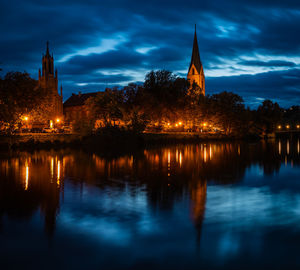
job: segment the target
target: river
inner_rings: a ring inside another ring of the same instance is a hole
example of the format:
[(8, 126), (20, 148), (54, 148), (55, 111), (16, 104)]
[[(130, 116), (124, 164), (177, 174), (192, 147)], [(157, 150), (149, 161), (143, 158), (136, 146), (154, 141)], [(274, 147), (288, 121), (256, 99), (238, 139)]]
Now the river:
[(99, 154), (66, 149), (59, 151), (15, 152), (0, 154), (0, 269), (231, 269), (300, 269), (299, 249), (300, 241), (300, 145), (297, 139), (252, 143), (233, 142), (223, 143), (219, 142), (149, 148), (125, 155), (109, 157)]

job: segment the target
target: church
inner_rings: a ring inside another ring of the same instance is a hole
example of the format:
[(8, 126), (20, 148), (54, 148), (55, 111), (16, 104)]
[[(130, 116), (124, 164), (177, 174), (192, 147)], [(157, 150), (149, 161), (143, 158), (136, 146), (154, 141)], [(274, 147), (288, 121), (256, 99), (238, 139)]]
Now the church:
[(39, 70), (38, 87), (45, 91), (46, 94), (44, 99), (35, 110), (30, 113), (31, 122), (33, 127), (41, 128), (44, 127), (48, 127), (52, 128), (59, 125), (63, 122), (63, 105), (62, 86), (60, 89), (60, 95), (58, 92), (58, 85), (57, 70), (54, 71), (54, 60), (53, 55), (50, 55), (49, 48), (49, 42), (47, 42), (46, 53), (42, 57), (42, 72), (40, 68)]
[(190, 64), (188, 72), (187, 79), (190, 83), (191, 86), (195, 83), (199, 86), (202, 94), (205, 95), (205, 77), (202, 62), (201, 62), (199, 50), (198, 45), (196, 30), (196, 26), (195, 25), (195, 30), (193, 46), (192, 55)]

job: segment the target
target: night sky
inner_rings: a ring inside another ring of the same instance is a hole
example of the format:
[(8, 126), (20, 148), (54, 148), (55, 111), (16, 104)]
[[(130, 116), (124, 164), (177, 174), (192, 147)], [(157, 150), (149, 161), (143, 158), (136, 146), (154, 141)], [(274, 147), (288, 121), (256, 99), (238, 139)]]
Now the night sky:
[(46, 41), (50, 41), (50, 52), (54, 53), (55, 65), (58, 70), (59, 84), (63, 84), (65, 101), (72, 93), (83, 92), (91, 92), (103, 90), (107, 87), (125, 85), (131, 82), (142, 82), (147, 72), (153, 69), (166, 69), (186, 78), (192, 51), (194, 28), (196, 22), (200, 53), (206, 77), (206, 94), (214, 94), (225, 90), (235, 92), (243, 97), (247, 105), (255, 107), (264, 99), (268, 98), (285, 107), (300, 104), (300, 0), (293, 0), (252, 0), (164, 1), (160, 0), (142, 1), (113, 0), (107, 1), (69, 1), (11, 0), (7, 1), (1, 0), (0, 7), (0, 66), (3, 70), (0, 75), (4, 76), (7, 71), (26, 71), (37, 80), (42, 55), (45, 51)]

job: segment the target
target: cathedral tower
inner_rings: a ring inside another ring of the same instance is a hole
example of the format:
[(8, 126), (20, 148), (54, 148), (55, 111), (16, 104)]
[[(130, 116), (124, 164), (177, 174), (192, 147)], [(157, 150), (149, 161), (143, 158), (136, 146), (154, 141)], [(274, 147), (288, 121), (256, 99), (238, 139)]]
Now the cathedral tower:
[(197, 39), (196, 28), (196, 24), (195, 27), (195, 31), (194, 38), (192, 55), (187, 77), (191, 85), (191, 87), (194, 82), (201, 88), (201, 92), (204, 96), (205, 94), (205, 76), (204, 74), (202, 62), (201, 63), (200, 57)]
[(46, 52), (42, 59), (42, 73), (40, 68), (39, 71), (39, 86), (47, 91), (47, 99), (45, 104), (43, 104), (45, 109), (44, 112), (46, 120), (52, 122), (56, 121), (57, 119), (61, 120), (63, 116), (62, 90), (62, 87), (60, 90), (60, 95), (58, 92), (58, 85), (57, 70), (54, 71), (54, 60), (53, 55), (50, 55), (49, 50), (49, 42), (47, 42)]

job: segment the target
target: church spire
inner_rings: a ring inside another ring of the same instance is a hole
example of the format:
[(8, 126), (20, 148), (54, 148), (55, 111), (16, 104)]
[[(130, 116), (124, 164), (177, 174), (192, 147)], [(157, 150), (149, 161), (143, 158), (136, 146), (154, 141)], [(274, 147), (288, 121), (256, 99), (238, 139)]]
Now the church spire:
[(196, 27), (196, 23), (195, 25), (195, 29), (194, 38), (192, 54), (191, 61), (189, 69), (191, 68), (194, 63), (195, 68), (196, 68), (198, 73), (200, 73), (202, 67), (202, 63), (201, 63), (199, 51), (197, 39)]
[(205, 79), (203, 67), (202, 63), (200, 59), (200, 55), (198, 46), (196, 25), (195, 24), (195, 29), (193, 45), (192, 55), (190, 64), (188, 72), (187, 78), (190, 83), (190, 87), (191, 86), (195, 83), (200, 87), (201, 91), (202, 94), (205, 95)]
[(47, 41), (46, 46), (46, 55), (49, 56), (50, 55), (49, 50), (49, 41)]

